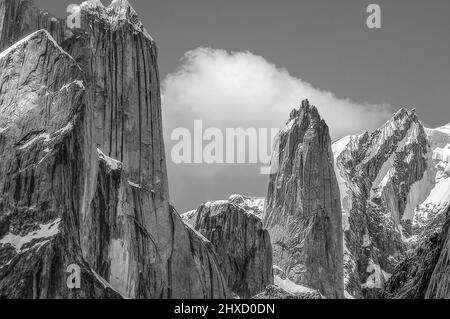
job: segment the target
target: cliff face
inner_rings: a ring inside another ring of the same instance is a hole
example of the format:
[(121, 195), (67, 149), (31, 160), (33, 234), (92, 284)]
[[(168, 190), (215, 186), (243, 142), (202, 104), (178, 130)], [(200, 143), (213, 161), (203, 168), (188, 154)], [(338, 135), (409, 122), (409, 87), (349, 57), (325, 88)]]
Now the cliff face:
[(269, 231), (273, 248), (273, 263), (284, 270), (289, 280), (318, 290), (327, 298), (343, 298), (343, 256), (341, 218), (341, 210), (338, 186), (333, 168), (333, 159), (328, 127), (320, 117), (315, 107), (310, 105), (308, 101), (303, 101), (300, 110), (294, 110), (286, 127), (279, 135), (276, 143), (278, 147), (273, 154), (272, 167), (266, 199), (264, 223)]
[[(106, 8), (97, 1), (85, 1), (79, 8), (80, 28), (68, 30), (62, 22), (51, 18), (27, 0), (2, 0), (0, 4), (0, 47), (4, 48), (35, 29), (46, 28), (1, 54), (2, 84), (0, 91), (0, 152), (2, 156), (0, 167), (0, 290), (5, 297), (106, 297), (105, 293), (90, 289), (82, 293), (69, 291), (65, 284), (65, 267), (74, 262), (84, 267), (82, 287), (94, 286), (97, 278), (111, 290), (130, 298), (227, 298), (229, 292), (211, 247), (185, 225), (179, 216), (170, 208), (162, 132), (159, 81), (156, 45), (145, 30), (127, 1), (115, 0)], [(45, 274), (25, 274), (31, 279), (21, 287), (13, 284), (20, 276), (18, 268), (35, 272), (42, 263)], [(22, 267), (16, 267), (24, 254), (34, 253)], [(52, 254), (52, 260), (47, 256), (48, 249)], [(52, 293), (45, 291), (52, 287)]]
[[(240, 297), (249, 298), (263, 291), (269, 285), (273, 283), (272, 262), (272, 252), (269, 234), (263, 227), (262, 222), (259, 217), (228, 201), (219, 201), (217, 202), (209, 202), (200, 206), (197, 210), (183, 215), (184, 220), (204, 236), (210, 240), (218, 257), (219, 263), (229, 288)], [(235, 200), (239, 197), (235, 195), (230, 200)], [(239, 203), (244, 204), (244, 200)]]
[[(83, 150), (89, 128), (85, 125), (88, 111), (84, 102), (85, 91), (82, 73), (75, 61), (58, 46), (46, 31), (38, 31), (0, 54), (0, 152), (2, 160), (0, 166), (0, 297), (7, 298), (94, 298), (121, 296), (101, 281), (95, 271), (83, 258), (78, 233), (80, 220), (81, 198), (84, 194), (83, 190), (84, 176), (79, 173), (84, 171)], [(82, 290), (70, 292), (66, 284), (66, 269), (69, 264), (78, 264), (82, 270)]]
[(345, 285), (347, 293), (358, 298), (379, 298), (386, 284), (398, 263), (406, 256), (406, 252), (429, 234), (441, 229), (445, 218), (444, 209), (450, 198), (448, 189), (448, 161), (445, 149), (449, 143), (444, 130), (433, 130), (425, 129), (413, 111), (401, 109), (380, 128), (370, 133), (345, 137), (333, 144), (336, 174), (339, 183), (343, 212)]

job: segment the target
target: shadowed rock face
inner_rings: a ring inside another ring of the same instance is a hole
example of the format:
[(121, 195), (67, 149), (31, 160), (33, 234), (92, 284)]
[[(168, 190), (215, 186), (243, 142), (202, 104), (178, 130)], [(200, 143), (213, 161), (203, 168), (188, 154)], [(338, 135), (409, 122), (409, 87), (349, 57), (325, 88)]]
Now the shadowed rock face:
[(286, 272), (288, 278), (294, 282), (319, 290), (326, 298), (343, 298), (343, 255), (340, 200), (338, 187), (333, 168), (333, 158), (328, 127), (320, 117), (316, 108), (303, 100), (300, 110), (294, 110), (286, 127), (279, 135), (272, 161), (272, 167), (266, 199), (264, 224), (269, 231), (273, 248), (273, 259), (275, 264)]
[[(35, 29), (47, 28), (50, 32), (40, 31), (2, 54), (0, 88), (0, 248), (0, 296), (10, 297), (87, 298), (109, 297), (114, 294), (134, 298), (226, 298), (230, 295), (212, 248), (195, 233), (185, 226), (180, 217), (170, 207), (161, 120), (160, 95), (155, 43), (144, 29), (126, 0), (116, 0), (106, 8), (93, 1), (83, 2), (80, 13), (81, 29), (67, 30), (64, 23), (54, 19), (47, 23), (47, 14), (38, 9), (29, 1), (3, 0), (0, 4), (0, 47), (5, 48)], [(78, 263), (82, 269), (82, 286), (87, 289), (76, 292), (68, 290), (65, 283), (67, 264)], [(22, 285), (14, 284), (19, 278), (27, 278)]]
[(447, 220), (443, 227), (441, 232), (430, 235), (414, 249), (408, 253), (407, 257), (396, 267), (391, 278), (387, 283), (383, 295), (386, 298), (401, 299), (450, 299), (450, 272), (448, 266), (450, 262), (450, 207), (447, 211)]
[(218, 201), (201, 205), (197, 210), (183, 215), (184, 220), (204, 236), (211, 241), (217, 254), (220, 266), (230, 290), (243, 298), (249, 298), (263, 291), (268, 285), (273, 283), (272, 262), (272, 251), (268, 232), (264, 229), (259, 217), (228, 201)]

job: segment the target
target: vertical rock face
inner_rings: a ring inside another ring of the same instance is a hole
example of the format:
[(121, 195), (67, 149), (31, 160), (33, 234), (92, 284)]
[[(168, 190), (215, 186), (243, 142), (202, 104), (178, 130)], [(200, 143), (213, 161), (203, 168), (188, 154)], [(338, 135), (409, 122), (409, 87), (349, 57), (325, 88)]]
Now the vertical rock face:
[[(156, 46), (137, 18), (136, 13), (125, 0), (115, 0), (106, 8), (97, 1), (85, 1), (79, 7), (80, 28), (67, 30), (64, 24), (55, 30), (56, 19), (46, 23), (48, 15), (25, 0), (5, 0), (0, 2), (0, 47), (6, 47), (35, 29), (46, 28), (1, 53), (0, 124), (0, 267), (0, 295), (7, 297), (106, 297), (113, 295), (135, 298), (228, 298), (229, 293), (212, 247), (186, 226), (170, 206), (164, 152)], [(93, 287), (80, 292), (69, 291), (65, 282), (67, 265), (74, 263), (82, 266), (82, 287)], [(20, 276), (30, 278), (21, 286), (13, 284)], [(18, 22), (14, 28), (11, 19)]]
[(346, 293), (358, 298), (378, 298), (396, 266), (406, 255), (406, 251), (429, 234), (441, 229), (445, 218), (444, 210), (450, 198), (448, 187), (448, 156), (446, 150), (450, 144), (445, 128), (433, 130), (424, 128), (414, 111), (401, 109), (380, 128), (371, 133), (345, 137), (333, 144), (336, 174), (340, 187), (343, 214), (344, 246), (344, 266)]
[(279, 135), (277, 143), (278, 147), (273, 154), (272, 167), (266, 199), (264, 224), (268, 229), (271, 237), (274, 264), (283, 269), (291, 281), (319, 290), (327, 298), (344, 298), (343, 279), (343, 257), (340, 198), (338, 186), (334, 172), (330, 138), (327, 125), (320, 117), (316, 108), (306, 100), (302, 102), (300, 110), (294, 110), (286, 127)]
[(421, 299), (425, 298), (434, 299), (450, 299), (450, 272), (448, 268), (450, 261), (450, 234), (449, 230), (450, 226), (450, 206), (446, 214), (447, 218), (441, 232), (434, 233), (418, 244), (396, 268), (392, 276), (386, 285), (384, 292), (384, 298), (405, 299)]
[[(263, 227), (262, 222), (259, 217), (228, 201), (218, 201), (216, 202), (209, 202), (200, 206), (197, 210), (183, 215), (184, 220), (204, 236), (211, 241), (217, 254), (220, 266), (230, 290), (243, 298), (249, 298), (263, 291), (269, 285), (273, 283), (272, 262), (272, 252), (269, 234)], [(233, 195), (232, 199), (236, 201), (238, 197), (244, 200), (243, 196)]]
[[(0, 54), (0, 165), (0, 298), (108, 298), (121, 296), (104, 282), (83, 258), (78, 235), (80, 219), (80, 199), (83, 195), (84, 175), (78, 174), (84, 170), (83, 150), (88, 129), (85, 121), (89, 114), (84, 102), (84, 85), (82, 73), (75, 61), (57, 45), (46, 31), (37, 31)], [(71, 264), (77, 264), (81, 269), (83, 286), (80, 290), (70, 291), (66, 283), (66, 268)]]

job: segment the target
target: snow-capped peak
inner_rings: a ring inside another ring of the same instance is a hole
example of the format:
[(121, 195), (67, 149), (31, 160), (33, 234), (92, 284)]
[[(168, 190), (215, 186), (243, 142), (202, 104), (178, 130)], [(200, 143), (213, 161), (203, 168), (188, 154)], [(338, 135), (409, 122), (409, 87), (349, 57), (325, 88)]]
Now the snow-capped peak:
[(131, 5), (127, 0), (113, 0), (109, 6), (107, 8), (108, 11), (114, 11), (116, 15), (120, 17), (120, 19), (137, 19), (137, 14), (136, 12)]
[(147, 31), (139, 19), (137, 14), (131, 5), (127, 0), (113, 0), (106, 8), (100, 0), (88, 0), (81, 3), (79, 7), (78, 14), (81, 14), (81, 10), (87, 12), (106, 22), (112, 26), (112, 27), (116, 27), (121, 22), (128, 22), (136, 31), (141, 33), (147, 38), (152, 41), (154, 40)]
[(446, 134), (450, 136), (450, 123), (449, 123), (445, 125), (434, 129), (436, 131), (438, 131), (442, 133)]
[(234, 194), (229, 197), (228, 201), (242, 208), (248, 212), (249, 213), (253, 214), (261, 219), (264, 212), (264, 210), (265, 198), (261, 197), (255, 197), (245, 196), (237, 194)]
[(109, 8), (119, 8), (124, 10), (128, 10), (128, 8), (129, 8), (134, 11), (134, 10), (131, 6), (128, 0), (113, 0), (109, 6)]
[(80, 6), (82, 8), (88, 8), (90, 9), (98, 7), (104, 8), (104, 6), (101, 1), (102, 0), (88, 0), (83, 2), (82, 2)]
[(407, 126), (413, 122), (418, 120), (414, 109), (408, 111), (406, 108), (402, 108), (396, 112), (391, 119), (390, 119), (379, 129), (375, 132), (381, 132), (380, 139), (385, 139), (391, 136), (398, 130), (403, 130)]

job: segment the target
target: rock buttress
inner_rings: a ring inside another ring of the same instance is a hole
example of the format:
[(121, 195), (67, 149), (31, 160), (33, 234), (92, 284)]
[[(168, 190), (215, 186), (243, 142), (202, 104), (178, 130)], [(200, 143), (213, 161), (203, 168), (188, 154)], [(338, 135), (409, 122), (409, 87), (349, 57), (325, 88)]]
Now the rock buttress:
[(272, 167), (266, 199), (264, 223), (270, 233), (273, 249), (273, 263), (285, 271), (289, 279), (295, 282), (319, 290), (326, 298), (343, 298), (343, 255), (340, 200), (338, 186), (333, 168), (333, 158), (328, 127), (320, 117), (316, 108), (306, 100), (302, 102), (301, 110), (294, 110), (285, 129), (280, 132), (272, 158)]
[(211, 242), (217, 255), (218, 260), (228, 286), (232, 292), (243, 298), (249, 298), (263, 291), (265, 287), (273, 283), (272, 262), (272, 252), (269, 233), (263, 226), (259, 217), (228, 201), (218, 201), (216, 202), (209, 202), (200, 206), (195, 212), (183, 215), (187, 223), (204, 236)]

